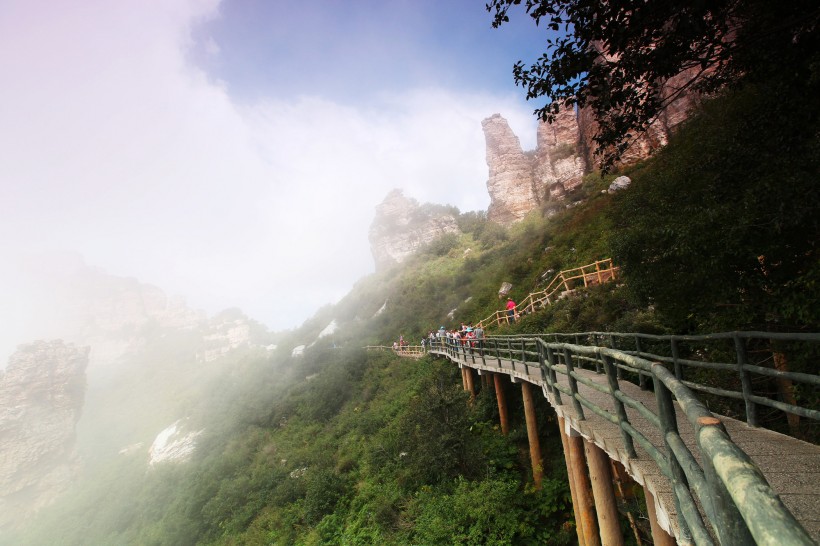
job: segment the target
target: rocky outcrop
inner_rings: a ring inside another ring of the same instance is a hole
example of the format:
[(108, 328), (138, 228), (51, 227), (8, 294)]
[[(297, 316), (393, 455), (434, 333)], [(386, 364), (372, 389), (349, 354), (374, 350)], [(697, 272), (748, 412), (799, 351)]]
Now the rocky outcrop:
[(491, 200), (487, 218), (503, 225), (509, 225), (522, 219), (542, 202), (552, 199), (560, 199), (569, 191), (580, 185), (585, 171), (581, 148), (580, 131), (574, 111), (560, 112), (552, 124), (541, 122), (538, 127), (536, 151), (524, 152), (517, 137), (510, 128), (507, 121), (498, 113), (482, 121), (486, 144), (486, 159), (489, 169), (487, 185)]
[(76, 348), (61, 341), (40, 341), (20, 346), (10, 359), (7, 368), (0, 378), (0, 528), (7, 528), (24, 520), (39, 509), (48, 504), (73, 480), (78, 469), (74, 447), (76, 436), (74, 431), (84, 403), (89, 348)]
[(369, 233), (371, 251), (378, 270), (403, 261), (419, 249), (446, 234), (460, 232), (455, 215), (446, 207), (428, 204), (421, 205), (414, 199), (405, 197), (401, 190), (395, 189), (388, 194), (382, 203), (376, 207), (376, 214)]
[(579, 125), (574, 110), (558, 112), (555, 120), (551, 123), (540, 122), (538, 126), (534, 170), (536, 178), (536, 184), (541, 190), (546, 189), (549, 193), (550, 198), (562, 196), (567, 192), (573, 190), (581, 184), (585, 173), (585, 163), (581, 153)]
[(499, 113), (482, 121), (486, 144), (486, 161), (489, 168), (489, 176), (487, 187), (491, 200), (488, 210), (488, 219), (499, 224), (508, 225), (520, 220), (536, 206), (541, 197), (534, 186), (532, 157), (523, 153), (518, 137), (513, 133), (506, 120)]
[[(596, 145), (594, 137), (598, 130), (598, 125), (589, 107), (578, 110), (562, 110), (551, 123), (540, 122), (537, 131), (537, 148), (531, 152), (523, 151), (518, 138), (500, 114), (495, 114), (482, 121), (486, 144), (486, 159), (489, 169), (487, 186), (491, 201), (488, 211), (488, 219), (503, 225), (509, 225), (522, 219), (530, 212), (546, 201), (563, 199), (567, 194), (582, 184), (584, 174), (599, 163), (599, 158), (594, 155)], [(645, 159), (667, 144), (674, 130), (689, 117), (699, 102), (700, 96), (692, 92), (683, 92), (694, 75), (694, 71), (685, 71), (667, 80), (659, 93), (668, 106), (646, 131), (635, 138), (622, 155), (619, 164), (628, 164)]]

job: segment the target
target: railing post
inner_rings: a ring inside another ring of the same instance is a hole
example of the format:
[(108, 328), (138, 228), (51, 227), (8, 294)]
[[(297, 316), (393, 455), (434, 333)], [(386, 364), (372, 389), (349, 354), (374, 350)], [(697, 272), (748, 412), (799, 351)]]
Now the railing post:
[(546, 346), (547, 358), (549, 365), (548, 374), (550, 378), (549, 384), (551, 388), (551, 391), (555, 401), (556, 405), (562, 405), (560, 391), (556, 388), (557, 376), (555, 371), (556, 359), (551, 347)]
[(624, 403), (615, 395), (620, 391), (616, 371), (617, 367), (609, 356), (605, 355), (601, 355), (604, 362), (604, 368), (608, 381), (609, 391), (614, 403), (617, 417), (618, 417), (620, 430), (628, 456), (631, 458), (636, 458), (637, 454), (634, 447), (634, 442), (632, 437), (621, 425), (621, 423), (628, 423), (628, 417), (626, 413)]
[[(609, 345), (611, 349), (616, 350), (617, 350), (614, 336), (611, 334), (609, 334)], [(622, 370), (619, 366), (618, 368), (617, 366), (616, 373), (618, 379), (622, 379)]]
[(752, 389), (750, 373), (744, 368), (747, 363), (746, 344), (744, 339), (737, 335), (733, 335), (737, 357), (738, 371), (739, 371), (746, 411), (746, 419), (749, 426), (758, 427), (757, 413), (755, 403), (750, 399), (753, 393)]
[(679, 353), (677, 339), (673, 337), (671, 340), (671, 351), (673, 360), (675, 377), (679, 380), (683, 381), (683, 373), (681, 365), (679, 361)]
[[(598, 375), (602, 373), (601, 364), (601, 356), (599, 353), (598, 357), (595, 362), (595, 371)], [(593, 345), (595, 346), (599, 346), (598, 338), (598, 334), (592, 334), (593, 336)]]
[(509, 356), (513, 371), (516, 371), (515, 366), (515, 361), (512, 355), (512, 346), (511, 341), (509, 337), (506, 338), (507, 344), (507, 352), (508, 356)]
[[(671, 393), (663, 382), (658, 377), (653, 376), (656, 400), (658, 407), (658, 412), (668, 466), (671, 476), (668, 476), (671, 482), (674, 494), (676, 484), (689, 488), (688, 482), (684, 472), (672, 449), (667, 437), (668, 433), (679, 436), (674, 406)], [(678, 520), (680, 535), (684, 543), (692, 541), (690, 532), (678, 496), (673, 494), (676, 510), (679, 515)], [(709, 499), (701, 499), (702, 502), (709, 502)]]
[(548, 391), (551, 394), (553, 390), (553, 387), (546, 363), (545, 362), (544, 351), (544, 347), (542, 342), (540, 339), (536, 339), (535, 343), (536, 345), (536, 349), (539, 366), (541, 373), (542, 382), (546, 383)]
[(572, 403), (579, 420), (584, 420), (585, 418), (583, 408), (580, 402), (577, 398), (578, 390), (577, 381), (573, 376), (573, 367), (571, 354), (568, 348), (564, 348), (565, 366), (566, 364), (567, 370), (568, 380), (572, 396)]
[[(646, 377), (642, 372), (638, 371), (639, 381), (639, 385), (641, 390), (647, 390)], [(640, 339), (636, 334), (635, 338), (636, 351), (638, 357), (642, 358), (642, 351)]]

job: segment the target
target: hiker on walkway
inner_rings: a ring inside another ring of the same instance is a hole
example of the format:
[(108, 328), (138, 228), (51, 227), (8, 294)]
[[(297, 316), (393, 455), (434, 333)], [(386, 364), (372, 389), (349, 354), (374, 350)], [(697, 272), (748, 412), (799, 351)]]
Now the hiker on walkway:
[(481, 322), (479, 322), (474, 330), (475, 340), (475, 344), (479, 351), (483, 350), (484, 337), (485, 333)]
[(508, 298), (506, 306), (508, 321), (511, 324), (515, 323), (515, 319), (516, 305), (512, 298)]
[(472, 350), (475, 345), (475, 336), (473, 328), (468, 327), (464, 335), (464, 342), (469, 349), (472, 354)]

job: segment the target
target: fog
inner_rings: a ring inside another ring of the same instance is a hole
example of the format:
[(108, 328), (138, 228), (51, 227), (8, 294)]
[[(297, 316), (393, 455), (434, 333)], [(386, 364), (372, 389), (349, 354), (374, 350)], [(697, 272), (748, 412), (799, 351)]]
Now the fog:
[(537, 50), (541, 43), (529, 29), (493, 30), (480, 2), (389, 2), (343, 9), (333, 1), (286, 7), (251, 1), (98, 1), (64, 2), (11, 0), (0, 7), (0, 125), (0, 185), (0, 246), (5, 304), (1, 323), (3, 361), (14, 344), (52, 333), (59, 326), (48, 291), (32, 280), (32, 263), (52, 263), (31, 258), (55, 252), (76, 252), (88, 266), (157, 286), (170, 295), (182, 295), (190, 306), (211, 313), (234, 306), (273, 329), (295, 327), (322, 305), (339, 299), (358, 278), (374, 270), (366, 235), (376, 206), (393, 187), (420, 201), (454, 204), (463, 211), (485, 209), (489, 202), (481, 120), (498, 111), (507, 118), (527, 149), (534, 147), (534, 119), (509, 73), (524, 44)]

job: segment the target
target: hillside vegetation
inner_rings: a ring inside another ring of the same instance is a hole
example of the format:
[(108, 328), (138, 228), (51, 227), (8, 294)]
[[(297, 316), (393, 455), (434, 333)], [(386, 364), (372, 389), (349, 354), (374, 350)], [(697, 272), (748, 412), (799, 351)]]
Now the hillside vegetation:
[[(625, 170), (634, 183), (617, 194), (602, 193), (615, 175), (591, 174), (566, 203), (552, 203), (507, 231), (487, 221), (483, 213), (467, 212), (458, 217), (464, 235), (443, 237), (405, 263), (362, 279), (340, 303), (322, 309), (298, 330), (280, 335), (280, 347), (273, 355), (251, 353), (222, 359), (221, 370), (179, 396), (179, 411), (206, 430), (192, 461), (147, 468), (144, 455), (119, 456), (104, 463), (10, 544), (32, 544), (558, 544), (574, 542), (575, 531), (560, 443), (552, 413), (542, 399), (538, 407), (546, 478), (539, 492), (530, 485), (524, 423), (514, 423), (510, 436), (500, 435), (494, 399), (483, 393), (470, 405), (455, 366), (428, 358), (415, 362), (360, 347), (387, 344), (401, 335), (412, 341), (435, 329), (482, 318), (501, 306), (497, 294), (502, 281), (512, 282), (515, 300), (546, 285), (557, 271), (611, 256), (623, 270), (623, 281), (591, 288), (499, 331), (527, 332), (596, 330), (688, 333), (743, 329), (818, 331), (820, 203), (816, 185), (820, 164), (817, 101), (804, 101), (818, 85), (810, 82), (797, 91), (759, 84), (710, 102), (655, 159)], [(316, 338), (333, 319), (341, 326), (331, 337)], [(314, 342), (299, 359), (289, 356), (293, 347)], [(520, 405), (520, 397), (510, 393), (509, 402)]]

